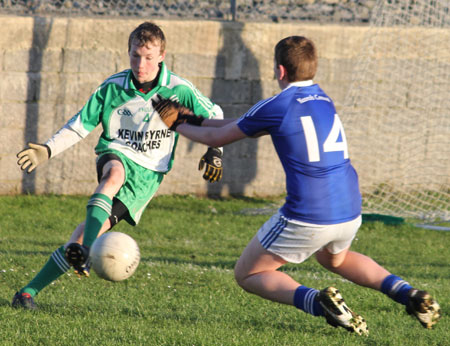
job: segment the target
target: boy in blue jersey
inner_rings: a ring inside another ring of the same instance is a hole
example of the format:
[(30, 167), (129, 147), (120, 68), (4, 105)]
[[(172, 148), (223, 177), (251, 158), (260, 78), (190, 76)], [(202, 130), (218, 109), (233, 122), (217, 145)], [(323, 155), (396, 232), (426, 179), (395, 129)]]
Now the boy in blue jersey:
[[(97, 156), (97, 172), (99, 184), (88, 202), (85, 222), (80, 223), (67, 243), (54, 251), (40, 272), (25, 286), (16, 293), (12, 302), (13, 307), (35, 308), (34, 298), (40, 291), (67, 271), (72, 265), (79, 276), (89, 276), (89, 266), (87, 262), (90, 247), (96, 238), (123, 219), (135, 226), (139, 221), (144, 210), (158, 189), (164, 177), (171, 169), (178, 138), (178, 134), (168, 129), (153, 108), (152, 98), (165, 97), (176, 101), (206, 118), (223, 118), (223, 113), (220, 107), (207, 98), (188, 81), (171, 72), (164, 63), (166, 42), (164, 34), (160, 27), (150, 22), (144, 22), (129, 35), (128, 46), (130, 68), (115, 74), (106, 79), (92, 95), (84, 107), (44, 144), (29, 143), (29, 147), (18, 153), (18, 164), (29, 173), (37, 167), (86, 137), (95, 128), (100, 125), (103, 130), (95, 150)], [(222, 149), (210, 147), (200, 160), (199, 169), (205, 168), (203, 178), (212, 182), (220, 180), (222, 176)]]
[(317, 84), (312, 83), (317, 67), (317, 54), (313, 42), (305, 37), (293, 36), (282, 40), (275, 46), (274, 73), (282, 91), (273, 97), (260, 101), (238, 119), (209, 120), (199, 117), (169, 100), (161, 100), (155, 107), (168, 127), (193, 140), (212, 146), (222, 146), (244, 138), (270, 134), (286, 175), (287, 202), (260, 229), (244, 250), (235, 267), (235, 279), (244, 290), (276, 302), (292, 305), (315, 316), (324, 316), (329, 323), (363, 335), (369, 334), (366, 323), (362, 317), (349, 309), (338, 290), (332, 286), (321, 291), (301, 285), (287, 274), (276, 269), (287, 263), (301, 263), (314, 253), (321, 266), (359, 285), (382, 291), (394, 300), (406, 306), (408, 313), (415, 315), (424, 327), (431, 328), (440, 318), (439, 304), (426, 292), (415, 289), (400, 277), (392, 274), (369, 257), (349, 250), (352, 242), (361, 224), (361, 200), (357, 174), (350, 162), (344, 129), (332, 101)]

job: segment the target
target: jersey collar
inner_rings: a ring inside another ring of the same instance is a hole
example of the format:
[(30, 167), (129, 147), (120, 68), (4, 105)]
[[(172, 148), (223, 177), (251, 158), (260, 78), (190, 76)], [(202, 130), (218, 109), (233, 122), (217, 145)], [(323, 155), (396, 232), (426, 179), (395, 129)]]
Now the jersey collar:
[(128, 89), (135, 93), (139, 94), (143, 99), (148, 100), (158, 91), (161, 86), (165, 86), (169, 85), (170, 81), (170, 73), (166, 66), (164, 62), (161, 62), (160, 66), (160, 70), (158, 74), (157, 81), (153, 87), (148, 93), (144, 93), (138, 90), (134, 84), (132, 78), (132, 72), (130, 68), (129, 72), (128, 79), (127, 83)]
[(305, 81), (299, 81), (293, 82), (289, 84), (288, 85), (285, 89), (287, 89), (291, 87), (305, 87), (313, 85), (313, 80), (307, 80)]
[(166, 65), (164, 61), (162, 63), (161, 61), (160, 74), (158, 84), (160, 86), (166, 86), (169, 84), (170, 78), (169, 72)]
[[(164, 61), (162, 61), (160, 67), (160, 71), (158, 74), (158, 80), (153, 87), (153, 89), (155, 89), (160, 86), (166, 86), (169, 84), (170, 78), (170, 74)], [(137, 92), (137, 89), (132, 80), (132, 72), (130, 68), (129, 71), (129, 75), (128, 75), (126, 88), (129, 89), (136, 90)]]

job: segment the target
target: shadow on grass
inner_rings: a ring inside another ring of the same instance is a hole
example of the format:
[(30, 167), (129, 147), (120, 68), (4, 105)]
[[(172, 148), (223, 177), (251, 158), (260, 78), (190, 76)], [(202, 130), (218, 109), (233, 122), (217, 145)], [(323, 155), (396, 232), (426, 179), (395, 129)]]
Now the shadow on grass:
[[(121, 310), (120, 314), (126, 316), (133, 318), (151, 318), (153, 326), (163, 328), (167, 328), (168, 325), (177, 325), (181, 328), (191, 328), (196, 325), (200, 328), (205, 328), (204, 325), (219, 325), (225, 323), (230, 330), (236, 330), (244, 332), (250, 330), (254, 333), (263, 332), (267, 332), (267, 330), (277, 330), (286, 333), (298, 333), (315, 334), (319, 332), (323, 336), (332, 336), (336, 334), (336, 329), (328, 325), (325, 320), (319, 319), (299, 311), (298, 318), (290, 318), (284, 321), (278, 320), (276, 321), (271, 317), (275, 310), (271, 309), (267, 310), (267, 313), (251, 312), (245, 317), (241, 316), (235, 311), (224, 312), (215, 314), (207, 311), (199, 311), (189, 314), (174, 312), (176, 311), (164, 312), (158, 311), (153, 313), (140, 311), (132, 308), (126, 308)], [(338, 330), (348, 334), (348, 332), (340, 328)]]
[(11, 306), (11, 302), (14, 294), (16, 293), (14, 292), (11, 296), (11, 300), (8, 300), (0, 298), (0, 306), (8, 306), (12, 308)]

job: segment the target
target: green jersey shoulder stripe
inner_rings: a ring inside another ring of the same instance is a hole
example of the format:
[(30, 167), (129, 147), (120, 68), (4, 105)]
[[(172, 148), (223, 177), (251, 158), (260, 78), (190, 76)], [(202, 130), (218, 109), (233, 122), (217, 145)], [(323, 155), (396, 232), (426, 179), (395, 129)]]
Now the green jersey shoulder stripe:
[(186, 80), (175, 74), (172, 74), (171, 79), (171, 83), (167, 86), (172, 89), (177, 87), (181, 85), (185, 86), (190, 89), (190, 92), (194, 93), (194, 94), (200, 103), (206, 110), (210, 110), (213, 108), (213, 104), (209, 99), (202, 95), (198, 89), (190, 82)]
[(125, 70), (111, 76), (104, 81), (99, 88), (102, 88), (107, 85), (111, 83), (117, 84), (119, 86), (124, 89), (129, 89), (130, 87), (130, 80), (129, 76), (131, 71), (129, 70)]
[(223, 112), (221, 108), (204, 95), (189, 81), (168, 70), (163, 63), (159, 80), (161, 88), (158, 92), (162, 97), (169, 98), (176, 101), (190, 109), (196, 114), (208, 118), (212, 118), (223, 119)]

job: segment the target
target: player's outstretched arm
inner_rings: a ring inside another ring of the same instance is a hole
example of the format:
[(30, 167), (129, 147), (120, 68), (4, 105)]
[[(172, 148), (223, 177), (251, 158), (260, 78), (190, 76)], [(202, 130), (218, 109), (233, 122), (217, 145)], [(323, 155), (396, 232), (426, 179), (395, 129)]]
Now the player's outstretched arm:
[[(213, 121), (200, 116), (195, 115), (192, 111), (169, 99), (163, 99), (159, 96), (156, 100), (152, 100), (153, 107), (156, 110), (163, 121), (170, 129), (175, 131), (180, 124), (190, 124), (198, 127), (205, 123), (209, 125), (221, 126), (230, 122), (230, 120), (223, 121), (223, 119)], [(223, 174), (222, 155), (222, 149), (215, 147), (209, 147), (206, 153), (201, 157), (198, 170), (204, 170), (203, 178), (213, 183), (221, 180)]]
[(235, 119), (228, 118), (226, 119), (206, 119), (202, 122), (201, 126), (208, 127), (221, 127), (226, 125), (239, 119), (235, 118)]
[(28, 147), (24, 149), (17, 154), (18, 162), (17, 162), (21, 169), (25, 172), (30, 173), (39, 165), (47, 161), (51, 155), (50, 148), (46, 145), (36, 143), (28, 142)]
[(205, 144), (211, 147), (221, 147), (231, 143), (247, 137), (245, 133), (240, 130), (235, 121), (221, 127), (204, 127), (194, 126), (187, 124), (180, 124), (177, 129), (177, 132), (190, 139), (197, 142)]
[(192, 111), (176, 102), (169, 99), (164, 99), (158, 95), (157, 99), (152, 99), (152, 105), (166, 125), (170, 129), (175, 131), (178, 125), (186, 123), (197, 126), (221, 127), (230, 123), (238, 119), (210, 119), (194, 114)]

